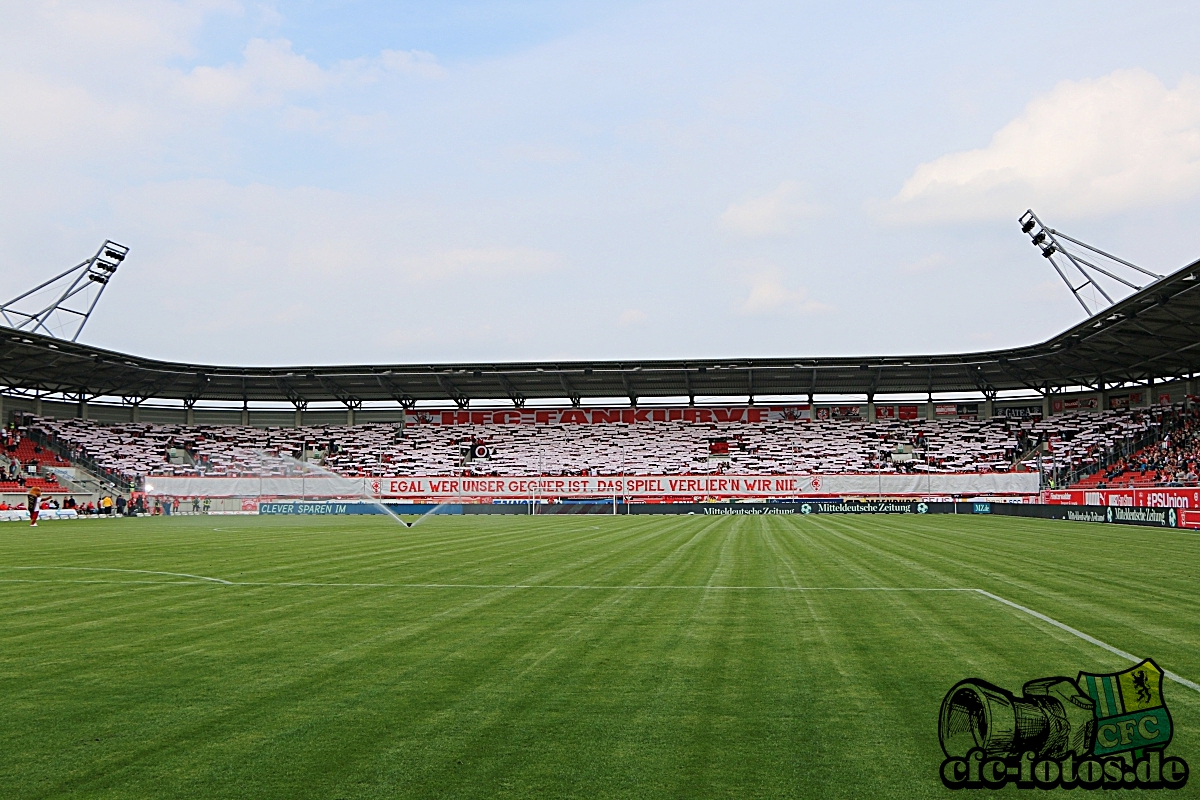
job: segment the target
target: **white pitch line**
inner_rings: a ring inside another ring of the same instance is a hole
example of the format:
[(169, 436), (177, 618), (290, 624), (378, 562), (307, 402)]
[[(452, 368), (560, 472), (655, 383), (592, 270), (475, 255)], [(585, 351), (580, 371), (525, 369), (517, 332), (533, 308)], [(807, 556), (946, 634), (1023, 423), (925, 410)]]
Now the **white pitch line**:
[[(791, 586), (715, 585), (575, 585), (553, 584), (474, 584), (452, 583), (372, 583), (358, 582), (232, 581), (216, 578), (179, 573), (127, 569), (71, 567), (0, 567), (0, 569), (45, 570), (56, 569), (102, 571), (162, 575), (191, 578), (197, 581), (214, 582), (230, 586), (271, 587), (330, 587), (355, 588), (446, 589), (469, 589), (484, 590), (517, 589), (624, 591), (647, 591), (658, 590), (681, 591), (771, 591), (796, 592), (814, 591), (879, 592), (972, 592), (977, 590), (969, 588), (945, 587), (813, 587)], [(93, 583), (97, 581), (76, 581), (68, 579), (37, 580), (33, 579), (0, 579), (0, 582), (20, 582)], [(181, 581), (163, 582), (129, 581), (127, 583), (175, 585), (186, 583)], [(104, 583), (122, 583), (118, 581), (108, 581)]]
[[(1135, 663), (1140, 663), (1143, 659), (1113, 646), (1094, 637), (1046, 615), (981, 589), (974, 589), (975, 592), (1050, 624), (1081, 639), (1123, 658)], [(1164, 675), (1170, 679), (1200, 693), (1200, 685), (1170, 671), (1164, 670)]]
[[(441, 589), (471, 589), (488, 590), (511, 589), (586, 590), (632, 590), (773, 591), (796, 592), (822, 591), (875, 592), (974, 592), (1054, 626), (1070, 634), (1134, 663), (1140, 663), (1142, 659), (1046, 615), (979, 588), (936, 587), (803, 587), (769, 586), (681, 585), (570, 585), (548, 584), (464, 584), (418, 583), (400, 584), (374, 583), (302, 582), (239, 582), (185, 573), (117, 568), (57, 567), (0, 567), (0, 569), (27, 570), (47, 570), (54, 569), (160, 575), (179, 577), (231, 586), (244, 586), (374, 588)], [(1164, 670), (1164, 676), (1199, 693), (1200, 685), (1169, 670)], [(0, 579), (0, 583), (18, 582), (25, 583), (99, 583), (94, 581), (10, 579)], [(165, 582), (128, 581), (140, 584)]]
[(158, 575), (189, 578), (197, 580), (228, 585), (234, 585), (229, 581), (212, 577), (183, 573), (134, 569), (81, 567), (69, 566), (23, 566), (19, 567), (0, 567), (0, 569), (19, 570), (62, 570), (108, 572), (128, 573)]
[(974, 589), (914, 587), (804, 587), (770, 586), (696, 585), (575, 585), (545, 584), (449, 584), (427, 583), (397, 584), (373, 583), (271, 582), (235, 582), (230, 585), (257, 586), (361, 587), (432, 589), (538, 589), (561, 590), (630, 590), (634, 591), (651, 590), (751, 591), (776, 591), (793, 592), (816, 591), (875, 591), (916, 592), (970, 592)]

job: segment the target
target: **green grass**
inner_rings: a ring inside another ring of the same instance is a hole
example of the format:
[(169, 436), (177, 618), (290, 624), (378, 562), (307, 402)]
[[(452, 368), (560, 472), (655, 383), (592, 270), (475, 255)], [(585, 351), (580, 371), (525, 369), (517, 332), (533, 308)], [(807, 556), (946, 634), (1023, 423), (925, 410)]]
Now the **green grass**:
[[(852, 587), (980, 588), (1024, 605), (1194, 680), (1200, 680), (1200, 536), (1155, 529), (1002, 518), (888, 517), (437, 517), (409, 530), (381, 518), (174, 518), (0, 525), (0, 796), (18, 798), (258, 798), (523, 797), (636, 798), (950, 797), (938, 780), (937, 713), (944, 693), (961, 678), (978, 676), (1015, 691), (1029, 678), (1124, 669), (1128, 662), (1046, 623), (972, 592), (844, 591)], [(1170, 682), (1163, 690), (1175, 721), (1173, 752), (1200, 769), (1200, 693)], [(1200, 794), (1197, 779), (1174, 797)], [(229, 584), (156, 572), (220, 578)]]

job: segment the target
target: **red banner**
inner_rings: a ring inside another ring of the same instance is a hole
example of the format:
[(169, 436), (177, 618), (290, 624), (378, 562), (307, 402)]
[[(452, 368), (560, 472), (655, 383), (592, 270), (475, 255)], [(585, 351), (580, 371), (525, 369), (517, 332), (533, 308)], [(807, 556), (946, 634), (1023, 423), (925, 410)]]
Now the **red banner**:
[(776, 406), (649, 408), (611, 408), (517, 409), (413, 411), (406, 414), (406, 424), (452, 425), (597, 424), (657, 422), (677, 421), (696, 424), (723, 423), (737, 423), (760, 424), (769, 422), (806, 421), (810, 420), (810, 407), (806, 405)]
[(704, 476), (628, 476), (452, 477), (372, 478), (367, 480), (367, 488), (371, 495), (386, 497), (431, 496), (514, 497), (644, 495), (654, 496), (705, 495), (758, 497), (765, 496), (792, 496), (822, 492), (821, 476), (802, 476), (708, 475)]
[(1052, 400), (1052, 411), (1055, 413), (1060, 413), (1064, 411), (1081, 410), (1094, 410), (1098, 408), (1099, 404), (1097, 398), (1093, 397), (1086, 397), (1088, 398), (1060, 399)]

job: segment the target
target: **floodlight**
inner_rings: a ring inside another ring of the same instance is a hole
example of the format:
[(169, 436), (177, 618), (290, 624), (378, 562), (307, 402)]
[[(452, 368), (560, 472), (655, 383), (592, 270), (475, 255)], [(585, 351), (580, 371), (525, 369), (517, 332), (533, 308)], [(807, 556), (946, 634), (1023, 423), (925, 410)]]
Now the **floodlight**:
[[(6, 323), (19, 330), (40, 333), (53, 337), (77, 341), (84, 326), (91, 315), (104, 289), (120, 262), (127, 256), (129, 248), (107, 239), (92, 256), (0, 305), (0, 313)], [(62, 310), (78, 317), (78, 324), (49, 326), (51, 318), (63, 323), (66, 318), (55, 316)], [(47, 297), (56, 298), (36, 311), (21, 310), (16, 306), (36, 302)], [(88, 282), (98, 284), (98, 291), (84, 292)]]
[[(1165, 276), (1150, 271), (1045, 225), (1030, 209), (1019, 220), (1025, 230), (1032, 230), (1027, 224), (1032, 221), (1039, 232), (1031, 236), (1031, 242), (1040, 248), (1044, 258), (1051, 261), (1059, 277), (1063, 280), (1089, 317), (1097, 313), (1081, 295), (1080, 290), (1088, 286), (1110, 306), (1116, 303), (1113, 297), (1097, 279), (1101, 276), (1112, 280), (1136, 292), (1143, 290), (1144, 282), (1126, 270), (1131, 270), (1155, 281), (1162, 280)], [(1084, 281), (1076, 286), (1063, 270), (1075, 270)], [(1062, 265), (1050, 259), (1057, 253), (1065, 260)], [(1103, 259), (1104, 267), (1092, 262), (1097, 258)], [(1093, 300), (1100, 302), (1093, 294)]]
[(1030, 219), (1023, 224), (1021, 229), (1023, 233), (1028, 233), (1034, 228), (1036, 224), (1033, 219)]

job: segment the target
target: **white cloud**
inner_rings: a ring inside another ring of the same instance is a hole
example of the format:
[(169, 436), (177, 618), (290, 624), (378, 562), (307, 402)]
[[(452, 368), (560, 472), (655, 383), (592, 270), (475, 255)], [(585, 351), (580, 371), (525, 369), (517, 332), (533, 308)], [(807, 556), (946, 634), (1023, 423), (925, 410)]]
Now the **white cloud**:
[(482, 248), (460, 248), (439, 250), (427, 255), (403, 260), (405, 275), (416, 280), (443, 280), (460, 277), (497, 277), (527, 275), (552, 271), (561, 264), (561, 257), (554, 252), (524, 247), (486, 247)]
[[(310, 187), (283, 188), (258, 184), (240, 187), (218, 180), (190, 180), (148, 185), (123, 193), (116, 203), (117, 218), (137, 221), (145, 236), (151, 231), (170, 231), (171, 251), (155, 254), (186, 272), (213, 275), (217, 268), (242, 277), (245, 285), (260, 282), (260, 277), (286, 273), (290, 279), (322, 285), (338, 282), (346, 273), (366, 276), (373, 285), (398, 287), (405, 281), (435, 282), (456, 279), (505, 279), (556, 271), (564, 261), (558, 253), (532, 247), (495, 244), (454, 246), (463, 234), (441, 227), (431, 229), (425, 213), (418, 207), (348, 193)], [(261, 278), (261, 290), (272, 291), (274, 281)]]
[(515, 145), (501, 149), (502, 154), (513, 160), (552, 165), (561, 165), (579, 161), (582, 157), (576, 149), (550, 144), (541, 145)]
[(784, 181), (767, 194), (738, 203), (731, 204), (720, 217), (720, 224), (723, 229), (745, 236), (761, 236), (784, 233), (791, 230), (795, 222), (816, 213), (817, 207), (804, 199), (802, 186), (797, 181)]
[(1173, 90), (1167, 89), (1157, 77), (1141, 69), (1120, 70), (1098, 79), (1060, 82), (1051, 92), (1034, 99), (1018, 117), (997, 131), (986, 148), (948, 154), (918, 167), (896, 195), (881, 209), (884, 217), (897, 221), (941, 221), (1015, 217), (1028, 207), (1046, 207), (1059, 217), (1107, 213), (1187, 199), (1200, 193), (1200, 78), (1186, 75)]
[[(543, 322), (540, 313), (516, 315), (512, 298), (526, 296), (566, 261), (556, 252), (472, 229), (459, 218), (446, 220), (424, 203), (309, 187), (236, 186), (222, 180), (198, 179), (145, 185), (119, 193), (113, 204), (112, 234), (134, 246), (118, 278), (122, 288), (106, 297), (106, 320), (137, 314), (144, 330), (169, 330), (182, 334), (227, 336), (234, 348), (274, 348), (287, 339), (279, 332), (294, 327), (300, 336), (314, 335), (336, 319), (337, 336), (381, 336), (382, 347), (417, 342), (388, 332), (397, 328), (408, 338), (431, 326), (443, 341), (469, 341), (474, 336), (496, 343)], [(176, 294), (185, 286), (187, 312), (179, 315), (171, 304), (146, 303), (146, 298)], [(512, 323), (490, 334), (480, 328), (511, 316)]]
[(239, 64), (229, 64), (219, 67), (197, 66), (179, 82), (181, 90), (193, 101), (221, 106), (232, 106), (248, 104), (278, 104), (289, 94), (318, 92), (330, 85), (333, 79), (327, 72), (303, 56), (292, 53), (292, 43), (283, 39), (271, 40), (251, 39), (243, 50), (243, 61)]
[(721, 81), (713, 87), (712, 93), (701, 99), (700, 105), (707, 110), (723, 116), (739, 117), (752, 115), (773, 107), (783, 98), (783, 92), (775, 79), (769, 74), (757, 71), (753, 71), (736, 75)]
[(432, 54), (426, 52), (383, 50), (379, 57), (344, 60), (326, 70), (304, 56), (293, 52), (292, 43), (285, 39), (252, 39), (245, 46), (241, 63), (219, 66), (198, 66), (178, 80), (184, 96), (196, 102), (226, 107), (245, 105), (279, 105), (291, 96), (320, 93), (332, 87), (375, 82), (389, 74), (434, 78), (444, 77), (445, 72)]
[(906, 262), (901, 265), (900, 270), (903, 274), (910, 275), (921, 275), (936, 272), (951, 262), (942, 252), (936, 252), (915, 260)]
[(618, 320), (618, 324), (622, 326), (630, 326), (639, 324), (643, 322), (647, 319), (646, 313), (639, 309), (628, 309), (621, 314)]
[(385, 70), (402, 74), (413, 75), (424, 78), (440, 78), (445, 76), (445, 70), (437, 61), (435, 56), (429, 52), (415, 50), (409, 51), (383, 50), (379, 60)]
[(759, 315), (781, 313), (818, 313), (832, 310), (831, 306), (809, 298), (806, 290), (802, 288), (791, 289), (785, 285), (778, 270), (769, 270), (758, 273), (750, 279), (749, 293), (738, 309), (745, 315)]
[(79, 86), (66, 86), (37, 75), (0, 71), (0, 107), (17, 111), (6, 114), (0, 122), (0, 145), (7, 153), (52, 150), (69, 147), (71, 155), (92, 154), (104, 143), (133, 135), (137, 129), (146, 123), (145, 115), (138, 108), (122, 103), (104, 103)]
[(12, 19), (6, 7), (6, 28), (11, 20), (15, 25), (8, 32), (16, 34), (6, 40), (6, 49), (33, 44), (56, 61), (91, 65), (93, 69), (103, 69), (115, 59), (119, 64), (127, 56), (137, 59), (158, 60), (164, 57), (192, 55), (195, 51), (193, 39), (206, 20), (216, 14), (238, 17), (245, 13), (239, 0), (100, 0), (96, 2), (60, 2), (14, 3), (8, 5), (21, 7), (17, 21)]
[(285, 18), (273, 4), (264, 3), (260, 3), (257, 8), (261, 25), (268, 27), (279, 27), (285, 22)]

